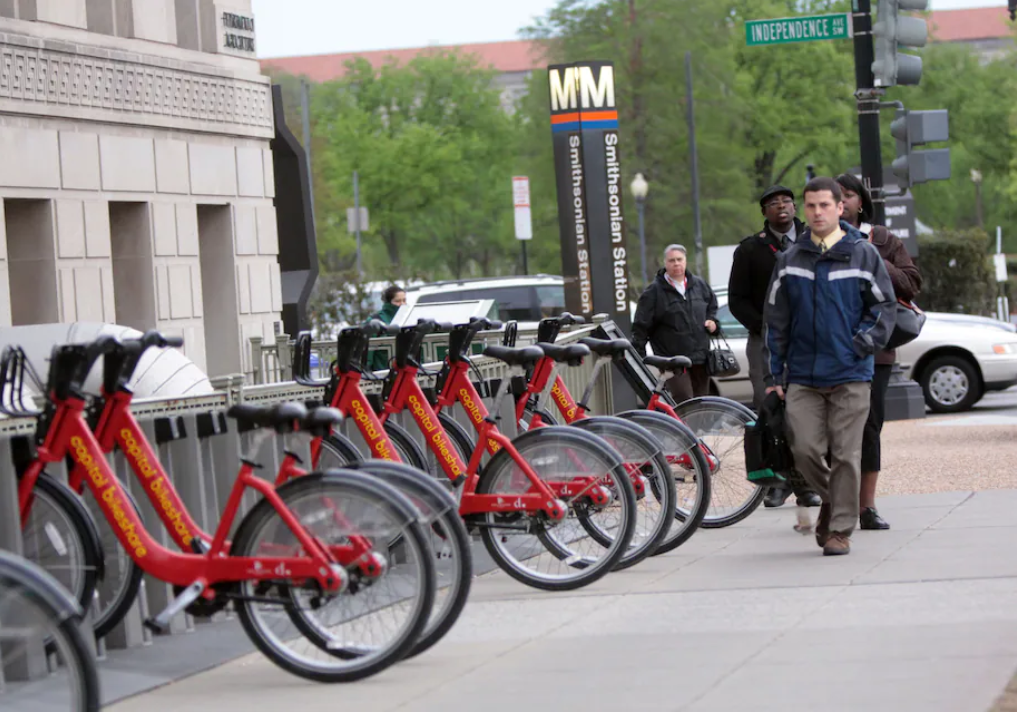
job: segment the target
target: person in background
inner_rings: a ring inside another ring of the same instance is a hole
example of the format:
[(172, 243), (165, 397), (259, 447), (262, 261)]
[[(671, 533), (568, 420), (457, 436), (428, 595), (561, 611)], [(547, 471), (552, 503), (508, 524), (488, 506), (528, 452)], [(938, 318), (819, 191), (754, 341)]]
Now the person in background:
[[(859, 230), (879, 252), (888, 273), (897, 299), (911, 302), (920, 291), (922, 279), (919, 271), (908, 254), (903, 243), (883, 226), (872, 226), (873, 206), (872, 199), (859, 178), (849, 174), (843, 174), (835, 178), (842, 189), (844, 200), (844, 220)], [(859, 527), (864, 530), (888, 530), (891, 526), (880, 515), (875, 505), (876, 486), (881, 466), (881, 434), (885, 413), (885, 403), (892, 367), (896, 360), (896, 350), (882, 350), (876, 353), (869, 412), (864, 431), (861, 454), (860, 505)]]
[[(406, 295), (404, 290), (396, 285), (390, 285), (382, 294), (383, 305), (380, 309), (369, 316), (367, 321), (377, 319), (389, 325), (401, 306), (406, 303)], [(388, 364), (385, 352), (380, 350), (374, 350), (369, 353), (368, 360), (368, 368), (373, 371), (384, 370), (388, 368)]]
[(706, 365), (710, 345), (709, 334), (716, 332), (717, 296), (706, 281), (687, 270), (687, 252), (684, 246), (671, 244), (664, 251), (665, 268), (661, 269), (639, 298), (632, 329), (632, 343), (639, 354), (644, 354), (647, 341), (655, 354), (661, 356), (686, 356), (694, 364), (684, 373), (675, 376), (667, 382), (670, 390), (677, 403), (709, 394), (709, 376)]
[(764, 310), (765, 346), (770, 366), (766, 390), (786, 399), (788, 435), (796, 467), (823, 500), (814, 535), (825, 556), (849, 554), (850, 539), (859, 519), (861, 445), (868, 412), (875, 353), (883, 349), (892, 332), (896, 313), (892, 283), (877, 249), (851, 224), (840, 219), (845, 208), (840, 185), (830, 177), (818, 177), (808, 182), (802, 196), (809, 228), (791, 248), (778, 256)]
[[(796, 216), (795, 196), (792, 190), (782, 185), (774, 185), (764, 190), (759, 202), (764, 221), (762, 230), (743, 239), (734, 252), (728, 288), (728, 302), (731, 313), (748, 331), (746, 354), (750, 379), (753, 389), (753, 408), (758, 413), (765, 397), (764, 377), (768, 371), (763, 348), (763, 315), (766, 293), (778, 254), (788, 249), (805, 230), (805, 226)], [(793, 491), (799, 506), (820, 507), (820, 497), (810, 489), (798, 473), (788, 473), (788, 483), (770, 487), (764, 499), (764, 507), (781, 507)]]

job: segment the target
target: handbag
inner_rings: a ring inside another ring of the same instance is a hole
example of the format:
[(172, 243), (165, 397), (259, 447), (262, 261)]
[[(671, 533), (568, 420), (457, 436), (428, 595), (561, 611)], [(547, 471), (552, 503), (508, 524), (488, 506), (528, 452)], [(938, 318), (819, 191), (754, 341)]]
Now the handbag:
[[(711, 346), (707, 356), (707, 370), (710, 376), (719, 377), (728, 377), (736, 375), (740, 372), (740, 366), (737, 359), (726, 340), (721, 334), (718, 327), (717, 337), (711, 340)], [(723, 341), (723, 347), (719, 344)]]
[(887, 344), (884, 348), (888, 350), (892, 350), (911, 342), (918, 337), (926, 321), (926, 314), (913, 302), (908, 302), (898, 299), (896, 307), (896, 319), (894, 329)]

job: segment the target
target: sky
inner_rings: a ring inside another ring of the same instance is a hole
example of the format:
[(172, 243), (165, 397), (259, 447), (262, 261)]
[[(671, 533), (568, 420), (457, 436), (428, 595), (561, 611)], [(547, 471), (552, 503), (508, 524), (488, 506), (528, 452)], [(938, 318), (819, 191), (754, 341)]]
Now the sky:
[[(532, 23), (534, 17), (542, 16), (557, 3), (552, 0), (367, 0), (251, 0), (256, 20), (259, 58), (427, 46), (487, 42), (518, 39), (518, 30)], [(935, 10), (1006, 5), (1006, 0), (931, 0), (930, 8)]]

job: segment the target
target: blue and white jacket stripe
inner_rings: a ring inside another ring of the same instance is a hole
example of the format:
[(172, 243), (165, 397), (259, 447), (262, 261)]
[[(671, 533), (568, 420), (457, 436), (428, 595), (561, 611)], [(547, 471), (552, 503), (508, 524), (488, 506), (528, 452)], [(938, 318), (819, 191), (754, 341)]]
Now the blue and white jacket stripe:
[(791, 248), (779, 254), (769, 286), (764, 309), (764, 344), (770, 372), (766, 377), (767, 385), (795, 383), (812, 387), (830, 387), (850, 382), (871, 381), (874, 367), (873, 354), (884, 347), (893, 331), (896, 312), (896, 300), (888, 272), (876, 248), (853, 226), (841, 220), (840, 225), (847, 235), (825, 253), (812, 242), (810, 231), (805, 231)]

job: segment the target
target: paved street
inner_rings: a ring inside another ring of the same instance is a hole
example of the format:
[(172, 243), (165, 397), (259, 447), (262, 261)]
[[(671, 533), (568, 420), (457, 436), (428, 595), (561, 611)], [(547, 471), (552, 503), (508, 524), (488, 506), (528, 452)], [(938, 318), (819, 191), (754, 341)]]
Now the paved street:
[(676, 553), (653, 559), (570, 596), (531, 591), (497, 573), (479, 578), (463, 618), (444, 642), (420, 659), (406, 662), (373, 679), (337, 689), (309, 684), (288, 675), (255, 654), (110, 707), (117, 712), (225, 708), (255, 703), (264, 708), (332, 710), (338, 702), (364, 710), (517, 710), (522, 689), (550, 710), (762, 710), (988, 710), (1017, 667), (1017, 491), (955, 492), (883, 498), (882, 509), (895, 528), (888, 532), (859, 532), (851, 556), (825, 559), (811, 540), (792, 532), (793, 510), (760, 510), (738, 527), (700, 532)]

